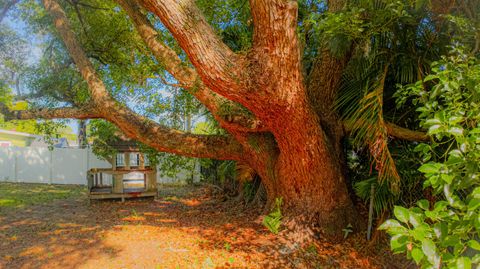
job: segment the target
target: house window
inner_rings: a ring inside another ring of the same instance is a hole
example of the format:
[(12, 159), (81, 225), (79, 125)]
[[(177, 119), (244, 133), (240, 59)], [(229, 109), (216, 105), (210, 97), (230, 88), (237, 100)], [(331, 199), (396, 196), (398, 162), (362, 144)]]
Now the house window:
[(124, 154), (122, 153), (118, 153), (116, 156), (116, 165), (117, 167), (121, 167), (125, 166), (124, 158)]
[(144, 156), (144, 166), (150, 166), (150, 163), (148, 158), (146, 157), (148, 156)]
[(140, 157), (138, 153), (130, 153), (130, 166), (139, 166), (140, 164)]

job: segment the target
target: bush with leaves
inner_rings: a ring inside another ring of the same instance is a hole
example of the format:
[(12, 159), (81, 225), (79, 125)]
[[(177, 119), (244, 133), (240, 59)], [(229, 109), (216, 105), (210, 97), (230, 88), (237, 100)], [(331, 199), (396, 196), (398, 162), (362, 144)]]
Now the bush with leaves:
[(432, 142), (419, 144), (416, 149), (423, 157), (424, 164), (418, 169), (426, 176), (424, 187), (431, 187), (437, 195), (437, 201), (433, 203), (423, 199), (417, 202), (418, 206), (408, 209), (397, 205), (394, 209), (395, 219), (388, 220), (379, 228), (386, 230), (391, 236), (391, 248), (397, 253), (404, 253), (424, 268), (478, 268), (480, 264), (480, 107), (480, 61), (476, 58), (465, 54), (462, 49), (454, 48), (450, 55), (432, 65), (432, 73), (417, 83), (401, 88), (397, 96), (400, 105), (404, 104), (410, 96), (414, 96), (413, 103), (417, 105), (422, 126), (427, 129)]

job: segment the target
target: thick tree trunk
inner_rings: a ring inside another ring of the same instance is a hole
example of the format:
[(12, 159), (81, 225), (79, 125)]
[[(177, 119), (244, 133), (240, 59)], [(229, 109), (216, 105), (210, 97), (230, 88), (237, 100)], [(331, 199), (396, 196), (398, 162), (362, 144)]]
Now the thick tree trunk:
[(285, 203), (284, 211), (287, 217), (299, 219), (303, 223), (307, 222), (318, 228), (328, 236), (338, 238), (342, 236), (342, 229), (350, 225), (357, 226), (358, 221), (349, 195), (341, 163), (336, 155), (328, 145), (326, 136), (320, 127), (318, 115), (306, 104), (294, 114), (287, 113), (278, 124), (278, 132), (285, 135), (277, 135), (276, 140), (279, 151), (273, 169), (273, 178), (269, 172), (263, 180), (267, 189), (269, 201), (277, 197), (282, 197)]

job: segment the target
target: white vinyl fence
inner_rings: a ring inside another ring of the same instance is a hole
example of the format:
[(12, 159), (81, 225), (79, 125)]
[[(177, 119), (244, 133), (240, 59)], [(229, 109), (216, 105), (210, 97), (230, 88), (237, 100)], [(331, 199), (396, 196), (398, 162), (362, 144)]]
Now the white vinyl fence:
[[(0, 147), (0, 181), (15, 182), (40, 183), (57, 184), (86, 184), (86, 172), (92, 168), (109, 168), (112, 166), (106, 161), (100, 159), (94, 155), (90, 149), (56, 148), (52, 151), (45, 147)], [(192, 176), (192, 171), (182, 171), (173, 177), (160, 176), (163, 173), (157, 172), (157, 182), (162, 183), (180, 183), (185, 181), (187, 176)], [(195, 181), (199, 180), (200, 168), (197, 164), (193, 176)], [(106, 178), (107, 182), (112, 179)]]

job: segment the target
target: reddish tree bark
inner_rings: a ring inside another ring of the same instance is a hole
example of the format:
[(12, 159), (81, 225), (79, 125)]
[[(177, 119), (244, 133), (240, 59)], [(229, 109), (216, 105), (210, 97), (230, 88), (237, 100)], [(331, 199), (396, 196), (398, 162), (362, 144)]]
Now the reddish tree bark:
[[(329, 234), (339, 236), (348, 224), (355, 225), (357, 221), (349, 195), (342, 168), (340, 139), (343, 135), (343, 125), (335, 114), (330, 111), (342, 69), (348, 59), (335, 59), (326, 52), (322, 62), (315, 66), (307, 87), (302, 69), (299, 41), (296, 33), (298, 8), (296, 1), (276, 0), (249, 0), (254, 24), (253, 47), (248, 55), (239, 55), (230, 50), (214, 32), (192, 0), (116, 0), (130, 17), (140, 36), (156, 58), (179, 83), (183, 87), (203, 103), (229, 135), (223, 136), (200, 136), (169, 129), (137, 114), (115, 100), (108, 92), (77, 40), (60, 5), (54, 0), (42, 0), (77, 67), (89, 86), (91, 103), (88, 107), (48, 109), (19, 112), (11, 112), (4, 108), (4, 113), (16, 119), (39, 118), (103, 118), (117, 125), (125, 134), (158, 150), (187, 156), (235, 160), (249, 165), (259, 174), (266, 189), (269, 202), (280, 196), (285, 202), (284, 211), (287, 217), (300, 219), (315, 224)], [(169, 30), (187, 55), (194, 68), (186, 67), (174, 51), (157, 38), (158, 34), (142, 12), (143, 7), (156, 15)], [(421, 137), (417, 132), (409, 133), (392, 125), (389, 132), (410, 138)], [(232, 108), (228, 116), (220, 111), (225, 104)], [(316, 102), (321, 105), (312, 106)]]

